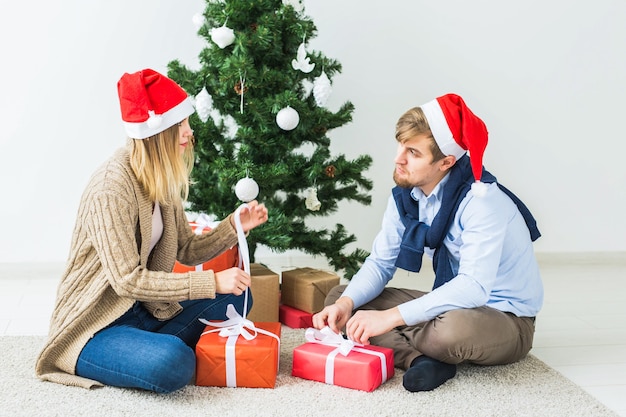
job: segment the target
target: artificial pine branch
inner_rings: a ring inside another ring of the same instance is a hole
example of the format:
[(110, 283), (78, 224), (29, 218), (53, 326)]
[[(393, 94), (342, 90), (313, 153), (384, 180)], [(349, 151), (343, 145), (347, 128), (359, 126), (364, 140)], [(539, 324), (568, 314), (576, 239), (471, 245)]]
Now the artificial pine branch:
[[(331, 155), (328, 132), (352, 121), (353, 104), (345, 101), (336, 112), (317, 104), (313, 94), (306, 96), (303, 81), (313, 82), (324, 72), (331, 81), (343, 69), (339, 62), (307, 47), (307, 58), (316, 66), (308, 73), (293, 69), (292, 63), (302, 42), (306, 44), (317, 35), (317, 30), (311, 18), (278, 0), (207, 0), (204, 12), (205, 24), (198, 29), (198, 35), (206, 40), (206, 47), (199, 52), (200, 70), (191, 70), (175, 59), (168, 64), (168, 75), (194, 97), (205, 87), (212, 100), (212, 111), (204, 123), (196, 112), (190, 119), (196, 140), (196, 159), (189, 198), (190, 209), (224, 218), (240, 204), (233, 190), (238, 180), (246, 176), (253, 178), (260, 186), (259, 200), (266, 204), (269, 214), (269, 222), (249, 233), (248, 242), (252, 262), (258, 245), (264, 245), (277, 252), (298, 248), (308, 254), (324, 256), (332, 267), (350, 279), (358, 269), (368, 253), (360, 248), (346, 254), (346, 247), (356, 240), (340, 223), (331, 228), (313, 229), (306, 224), (308, 218), (329, 216), (337, 210), (339, 201), (354, 201), (369, 206), (372, 181), (362, 176), (372, 163), (370, 155), (362, 155), (351, 161), (343, 155)], [(276, 114), (288, 105), (299, 113), (299, 123), (294, 130), (284, 131), (276, 124)], [(211, 30), (224, 25), (234, 30), (236, 40), (230, 45), (220, 49), (211, 39)], [(313, 186), (322, 205), (318, 211), (311, 211), (304, 205), (305, 191)], [(237, 127), (233, 135), (233, 120)], [(341, 135), (335, 135), (335, 140), (341, 140)]]

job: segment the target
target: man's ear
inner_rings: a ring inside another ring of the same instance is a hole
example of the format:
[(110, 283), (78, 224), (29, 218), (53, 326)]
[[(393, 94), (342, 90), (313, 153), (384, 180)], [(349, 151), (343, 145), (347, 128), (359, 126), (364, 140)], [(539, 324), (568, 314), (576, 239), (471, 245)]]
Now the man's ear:
[(444, 157), (441, 161), (441, 163), (440, 167), (442, 171), (444, 171), (448, 170), (454, 166), (456, 162), (456, 158), (452, 155), (449, 155)]

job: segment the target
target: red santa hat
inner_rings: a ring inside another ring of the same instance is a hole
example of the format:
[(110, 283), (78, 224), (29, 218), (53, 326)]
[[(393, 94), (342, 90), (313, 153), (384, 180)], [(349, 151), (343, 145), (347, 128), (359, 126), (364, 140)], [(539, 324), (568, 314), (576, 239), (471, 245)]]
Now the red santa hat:
[(127, 135), (134, 139), (144, 139), (159, 133), (190, 116), (195, 111), (192, 103), (186, 92), (175, 82), (167, 77), (151, 69), (145, 69), (131, 74), (125, 73), (117, 83), (122, 118)]
[(488, 132), (484, 122), (469, 109), (462, 98), (455, 94), (446, 94), (421, 106), (431, 129), (434, 138), (444, 155), (453, 155), (457, 160), (468, 151), (473, 175), (476, 182), (472, 186), (472, 190), (475, 195), (484, 195), (486, 188), (485, 184), (480, 182), (482, 173), (482, 165), (483, 156), (488, 140)]

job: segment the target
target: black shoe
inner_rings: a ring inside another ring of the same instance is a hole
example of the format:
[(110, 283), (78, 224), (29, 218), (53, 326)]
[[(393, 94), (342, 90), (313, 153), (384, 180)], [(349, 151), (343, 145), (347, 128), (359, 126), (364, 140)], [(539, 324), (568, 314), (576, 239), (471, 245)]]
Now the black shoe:
[(403, 377), (403, 385), (409, 392), (429, 391), (438, 387), (451, 378), (455, 376), (456, 372), (456, 365), (444, 363), (426, 356), (420, 356), (412, 362), (411, 366), (406, 372)]

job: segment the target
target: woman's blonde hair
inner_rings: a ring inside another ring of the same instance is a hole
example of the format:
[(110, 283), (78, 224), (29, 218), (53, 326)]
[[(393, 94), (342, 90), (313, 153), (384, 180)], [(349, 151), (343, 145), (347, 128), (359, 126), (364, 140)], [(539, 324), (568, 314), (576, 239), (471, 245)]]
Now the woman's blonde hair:
[(162, 132), (144, 139), (130, 139), (130, 163), (133, 171), (139, 182), (147, 192), (151, 200), (163, 205), (167, 205), (179, 199), (186, 200), (189, 192), (190, 174), (193, 167), (193, 138), (190, 139), (182, 157), (179, 146), (179, 134), (180, 124), (176, 124)]

